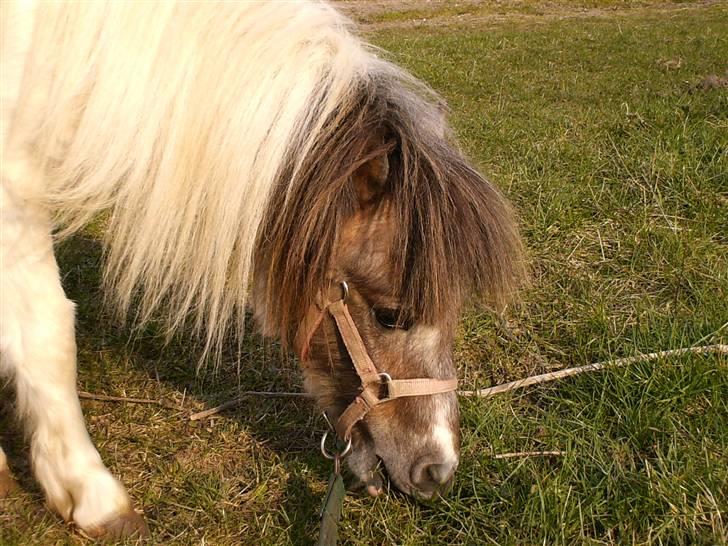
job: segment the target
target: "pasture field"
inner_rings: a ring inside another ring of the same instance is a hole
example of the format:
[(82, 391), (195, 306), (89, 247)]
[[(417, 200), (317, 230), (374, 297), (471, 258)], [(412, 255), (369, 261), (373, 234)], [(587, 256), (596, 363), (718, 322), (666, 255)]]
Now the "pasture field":
[[(728, 68), (728, 6), (719, 2), (636, 2), (597, 0), (533, 2), (343, 2), (342, 7), (362, 22), (365, 36), (438, 90), (450, 102), (452, 122), (468, 153), (515, 203), (531, 258), (532, 284), (502, 318), (485, 310), (469, 310), (461, 324), (456, 348), (463, 388), (484, 387), (548, 371), (645, 352), (728, 341), (728, 88), (720, 86)], [(346, 498), (340, 534), (342, 544), (706, 544), (728, 544), (728, 357), (715, 355), (672, 358), (584, 375), (483, 400), (462, 399), (462, 460), (453, 492), (439, 504), (419, 504), (393, 491), (374, 500), (354, 493)], [(197, 355), (183, 334), (164, 347), (154, 327), (135, 333), (119, 324), (100, 304), (100, 226), (94, 226), (58, 247), (65, 289), (78, 306), (79, 389), (99, 394), (164, 400), (167, 406), (83, 400), (90, 432), (107, 465), (122, 479), (149, 522), (156, 544), (312, 544), (317, 536), (317, 515), (330, 469), (317, 448), (324, 424), (309, 401), (251, 398), (236, 408), (206, 420), (189, 422), (188, 414), (235, 397), (244, 390), (298, 391), (302, 384), (295, 362), (281, 354), (276, 345), (251, 335), (244, 344), (242, 362), (195, 374)], [(0, 404), (0, 437), (22, 489), (0, 504), (0, 545), (85, 544), (89, 542), (44, 508), (41, 493), (31, 478), (25, 442), (10, 416), (9, 404)], [(498, 453), (558, 450), (558, 456), (494, 458)]]

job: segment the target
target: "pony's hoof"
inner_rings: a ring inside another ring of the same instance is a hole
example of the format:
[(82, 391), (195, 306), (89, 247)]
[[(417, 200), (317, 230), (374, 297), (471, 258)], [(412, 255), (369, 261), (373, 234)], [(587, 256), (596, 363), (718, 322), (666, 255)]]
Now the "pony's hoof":
[(149, 529), (143, 517), (133, 510), (129, 511), (114, 518), (101, 525), (85, 530), (85, 534), (91, 538), (107, 542), (119, 541), (132, 539), (142, 541), (150, 537)]
[(0, 472), (0, 499), (6, 498), (7, 496), (18, 488), (17, 482), (11, 477), (9, 470), (5, 469)]

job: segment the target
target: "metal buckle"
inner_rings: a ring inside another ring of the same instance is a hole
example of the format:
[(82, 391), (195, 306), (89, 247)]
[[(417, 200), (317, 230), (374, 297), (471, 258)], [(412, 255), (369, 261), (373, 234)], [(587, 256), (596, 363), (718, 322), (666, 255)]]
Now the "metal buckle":
[(389, 388), (389, 384), (393, 381), (391, 377), (388, 373), (384, 372), (379, 372), (379, 376), (381, 384), (386, 384), (386, 396), (380, 399), (380, 401), (385, 401), (389, 399), (390, 393)]
[(342, 300), (345, 304), (349, 296), (349, 289), (348, 284), (345, 280), (341, 280), (340, 283), (343, 293)]

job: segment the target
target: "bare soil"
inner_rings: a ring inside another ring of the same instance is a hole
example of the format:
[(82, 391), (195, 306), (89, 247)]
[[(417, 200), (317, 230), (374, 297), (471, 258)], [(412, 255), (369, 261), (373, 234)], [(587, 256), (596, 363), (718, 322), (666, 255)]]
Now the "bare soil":
[(631, 2), (615, 0), (583, 0), (575, 1), (561, 0), (541, 1), (519, 0), (362, 0), (333, 0), (339, 9), (356, 21), (364, 32), (373, 32), (386, 29), (424, 27), (428, 28), (475, 27), (481, 27), (494, 24), (540, 22), (562, 19), (613, 16), (656, 14), (703, 8), (720, 4), (722, 0), (696, 0), (692, 1), (650, 0)]

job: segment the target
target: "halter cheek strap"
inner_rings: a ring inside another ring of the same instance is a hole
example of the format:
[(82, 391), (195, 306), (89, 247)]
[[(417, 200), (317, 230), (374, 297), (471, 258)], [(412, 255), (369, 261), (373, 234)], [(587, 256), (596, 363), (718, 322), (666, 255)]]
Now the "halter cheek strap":
[[(311, 306), (296, 336), (296, 346), (302, 361), (307, 360), (311, 339), (319, 327), (326, 313), (332, 315), (361, 383), (361, 390), (355, 399), (342, 413), (335, 426), (337, 434), (344, 441), (350, 440), (352, 427), (365, 417), (376, 405), (399, 398), (440, 394), (457, 390), (457, 379), (440, 379), (428, 378), (406, 379), (393, 379), (386, 373), (378, 371), (369, 354), (346, 304), (348, 293), (348, 285), (342, 281), (343, 295), (332, 302), (321, 302)], [(384, 385), (386, 394), (380, 397)]]

